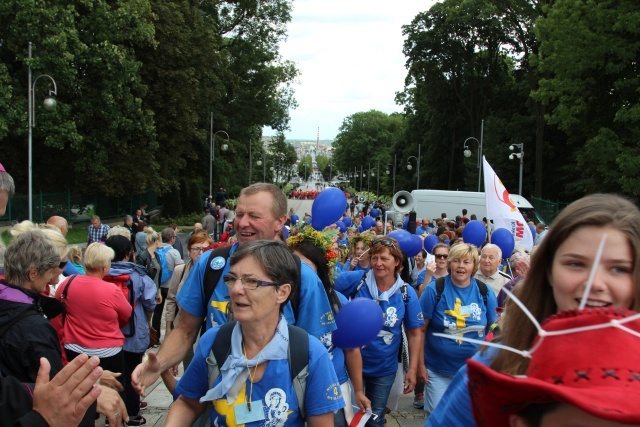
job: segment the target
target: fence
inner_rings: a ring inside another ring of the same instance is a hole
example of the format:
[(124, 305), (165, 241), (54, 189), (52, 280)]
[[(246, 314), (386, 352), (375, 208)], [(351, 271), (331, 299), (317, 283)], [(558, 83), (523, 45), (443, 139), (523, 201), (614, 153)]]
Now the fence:
[(555, 202), (532, 196), (530, 200), (535, 209), (542, 217), (545, 221), (546, 224), (551, 224), (560, 211), (566, 207), (569, 203), (562, 202), (558, 201)]
[[(45, 222), (50, 216), (55, 215), (63, 216), (71, 223), (84, 222), (89, 221), (92, 215), (97, 215), (104, 219), (123, 217), (127, 214), (133, 214), (143, 203), (148, 206), (147, 211), (158, 207), (158, 195), (150, 189), (145, 193), (129, 196), (111, 197), (96, 195), (85, 196), (81, 195), (73, 195), (69, 190), (65, 192), (53, 193), (41, 193), (33, 195), (33, 221), (39, 223)], [(28, 196), (15, 194), (9, 201), (5, 215), (0, 218), (0, 222), (13, 223), (28, 219)]]

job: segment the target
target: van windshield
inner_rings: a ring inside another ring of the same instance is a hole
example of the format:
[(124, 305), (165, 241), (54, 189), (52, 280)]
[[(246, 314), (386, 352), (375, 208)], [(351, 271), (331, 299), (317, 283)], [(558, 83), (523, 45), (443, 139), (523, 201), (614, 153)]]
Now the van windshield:
[(522, 214), (525, 220), (525, 222), (532, 221), (537, 225), (537, 224), (542, 223), (546, 225), (546, 223), (544, 219), (532, 208), (524, 208), (520, 207), (519, 210)]

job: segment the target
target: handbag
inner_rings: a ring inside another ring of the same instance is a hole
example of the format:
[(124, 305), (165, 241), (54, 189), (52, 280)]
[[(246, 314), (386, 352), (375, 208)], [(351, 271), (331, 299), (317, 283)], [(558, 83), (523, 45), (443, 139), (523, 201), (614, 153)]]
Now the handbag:
[(149, 328), (149, 333), (150, 341), (148, 347), (149, 348), (153, 347), (154, 346), (158, 343), (159, 339), (158, 338), (158, 331), (154, 328), (151, 325)]

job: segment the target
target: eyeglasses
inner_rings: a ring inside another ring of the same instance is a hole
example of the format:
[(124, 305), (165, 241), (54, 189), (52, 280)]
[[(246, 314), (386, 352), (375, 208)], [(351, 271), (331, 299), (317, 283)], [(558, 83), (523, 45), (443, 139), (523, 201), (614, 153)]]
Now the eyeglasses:
[(205, 248), (201, 247), (192, 247), (190, 250), (198, 253), (202, 253), (203, 252)]
[(446, 259), (448, 256), (448, 254), (434, 254), (435, 258), (440, 259)]
[(395, 243), (389, 240), (385, 239), (377, 239), (372, 242), (371, 247), (375, 246), (379, 244), (380, 244), (387, 247), (396, 248), (396, 247)]
[(260, 286), (280, 286), (280, 283), (270, 282), (244, 277), (238, 277), (234, 275), (223, 275), (223, 281), (227, 287), (232, 288), (239, 279), (244, 289), (253, 290), (257, 289)]
[(69, 261), (61, 261), (59, 264), (59, 269), (64, 269), (66, 266), (68, 262)]

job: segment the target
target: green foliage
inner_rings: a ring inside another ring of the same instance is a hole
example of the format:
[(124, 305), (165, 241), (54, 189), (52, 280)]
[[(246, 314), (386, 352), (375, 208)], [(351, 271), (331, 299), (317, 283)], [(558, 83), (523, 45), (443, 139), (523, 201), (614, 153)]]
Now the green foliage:
[(177, 217), (182, 215), (182, 205), (180, 196), (180, 192), (178, 190), (174, 190), (166, 193), (162, 196), (160, 202), (163, 207), (163, 215), (169, 217)]
[(195, 213), (188, 214), (172, 217), (159, 217), (152, 225), (156, 231), (163, 230), (161, 229), (165, 227), (160, 228), (157, 224), (166, 224), (166, 225), (174, 223), (182, 227), (192, 227), (197, 222), (201, 222), (204, 216), (204, 212), (193, 212)]

